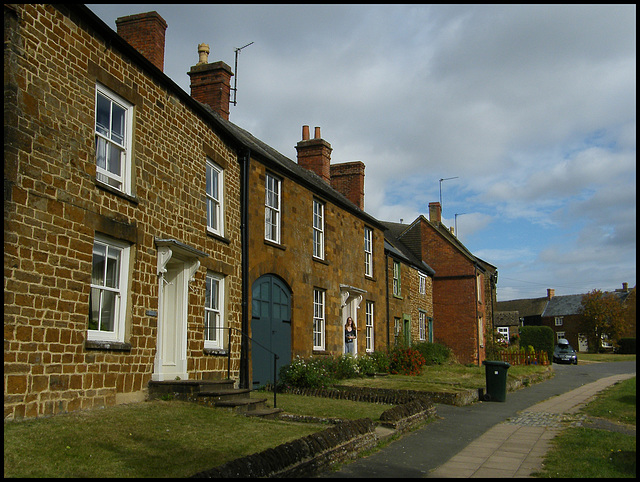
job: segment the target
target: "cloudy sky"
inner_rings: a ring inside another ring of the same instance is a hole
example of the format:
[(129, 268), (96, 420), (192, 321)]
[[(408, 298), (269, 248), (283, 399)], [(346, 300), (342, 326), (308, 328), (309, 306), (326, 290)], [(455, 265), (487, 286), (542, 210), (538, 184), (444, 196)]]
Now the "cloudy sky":
[(164, 72), (189, 93), (188, 69), (198, 61), (197, 44), (210, 44), (209, 62), (221, 60), (234, 68), (235, 49), (250, 44), (239, 53), (236, 106), (231, 106), (230, 119), (294, 161), (303, 125), (320, 126), (322, 137), (332, 145), (332, 162), (360, 160), (365, 163), (365, 210), (380, 220), (410, 223), (421, 213), (428, 217), (428, 202), (443, 200), (443, 223), (457, 227), (459, 239), (477, 256), (499, 268), (498, 300), (542, 297), (550, 287), (559, 295), (620, 288), (623, 282), (636, 286), (636, 5), (609, 6), (317, 5), (250, 5), (88, 4), (111, 29), (119, 16), (156, 10), (167, 22)]

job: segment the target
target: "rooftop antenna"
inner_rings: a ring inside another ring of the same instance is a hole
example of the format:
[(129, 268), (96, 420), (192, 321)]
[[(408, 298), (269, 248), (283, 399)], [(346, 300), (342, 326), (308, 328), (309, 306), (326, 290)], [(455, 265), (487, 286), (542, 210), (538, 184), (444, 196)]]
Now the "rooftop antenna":
[(232, 102), (235, 107), (237, 104), (236, 98), (237, 94), (238, 69), (238, 56), (241, 50), (253, 44), (253, 41), (240, 48), (234, 48), (235, 54), (235, 61), (234, 74), (235, 72), (234, 81), (234, 87), (230, 90), (233, 90), (233, 98)]
[(442, 182), (448, 180), (456, 179), (458, 178), (457, 176), (455, 177), (443, 178), (439, 179), (440, 195), (440, 200), (441, 212), (443, 212), (442, 193)]

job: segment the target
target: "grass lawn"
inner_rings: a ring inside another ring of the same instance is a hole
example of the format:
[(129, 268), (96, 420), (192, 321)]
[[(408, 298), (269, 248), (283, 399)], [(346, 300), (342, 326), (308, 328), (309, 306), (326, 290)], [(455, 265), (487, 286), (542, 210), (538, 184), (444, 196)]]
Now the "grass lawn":
[[(636, 436), (582, 427), (568, 428), (552, 441), (553, 447), (545, 458), (543, 471), (532, 475), (539, 477), (569, 477), (574, 478), (595, 477), (599, 478), (636, 477)], [(582, 411), (590, 416), (605, 418), (611, 421), (635, 425), (636, 421), (636, 377), (619, 383), (600, 393), (595, 400), (589, 403)]]
[(7, 422), (4, 426), (4, 477), (186, 477), (245, 455), (249, 455), (310, 434), (326, 428), (317, 424), (300, 424), (250, 418), (222, 409), (214, 409), (187, 402), (173, 401), (154, 401), (112, 407), (20, 422)]
[[(276, 403), (278, 407), (283, 409), (287, 413), (299, 415), (306, 415), (325, 418), (337, 418), (353, 420), (364, 418), (369, 418), (375, 422), (379, 421), (381, 413), (386, 410), (393, 407), (393, 405), (362, 402), (355, 402), (348, 400), (334, 399), (282, 393), (276, 394)], [(257, 391), (251, 393), (251, 398), (267, 398), (266, 406), (273, 407), (273, 392)]]
[[(358, 386), (363, 386), (375, 388), (403, 389), (442, 392), (457, 392), (472, 389), (484, 388), (486, 384), (485, 366), (467, 366), (456, 364), (445, 364), (443, 365), (424, 366), (419, 376), (397, 375), (392, 375), (376, 378), (363, 378), (344, 380), (339, 384)], [(551, 366), (528, 365), (513, 366), (508, 369), (507, 375), (509, 379), (518, 379), (525, 380), (548, 371), (552, 370)]]

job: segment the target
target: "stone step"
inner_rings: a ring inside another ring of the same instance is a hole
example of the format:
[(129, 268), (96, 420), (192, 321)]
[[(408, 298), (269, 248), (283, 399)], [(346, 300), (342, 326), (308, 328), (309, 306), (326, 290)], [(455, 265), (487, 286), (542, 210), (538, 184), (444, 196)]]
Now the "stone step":
[(246, 389), (232, 389), (234, 388), (226, 389), (211, 388), (207, 388), (200, 391), (197, 395), (199, 397), (206, 397), (214, 399), (225, 400), (243, 399), (248, 397), (251, 391), (252, 390)]

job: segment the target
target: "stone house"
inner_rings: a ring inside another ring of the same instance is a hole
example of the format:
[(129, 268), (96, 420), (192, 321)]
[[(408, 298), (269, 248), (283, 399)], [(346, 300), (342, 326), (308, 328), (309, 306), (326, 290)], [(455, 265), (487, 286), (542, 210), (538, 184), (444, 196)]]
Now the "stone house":
[(441, 204), (436, 202), (429, 205), (429, 220), (420, 215), (412, 224), (387, 224), (396, 238), (401, 240), (417, 258), (427, 263), (435, 272), (433, 279), (433, 336), (436, 342), (440, 342), (451, 348), (459, 362), (480, 365), (485, 357), (484, 341), (489, 327), (493, 326), (493, 308), (496, 298), (497, 268), (473, 255), (456, 237), (451, 230), (441, 223)]
[[(270, 381), (272, 353), (278, 353), (280, 366), (296, 356), (340, 354), (344, 349), (343, 322), (352, 315), (358, 327), (357, 353), (388, 348), (396, 336), (389, 320), (405, 316), (426, 321), (433, 316), (430, 268), (385, 246), (384, 225), (364, 211), (364, 163), (330, 164), (331, 145), (304, 125), (296, 163), (229, 121), (230, 67), (222, 62), (208, 63), (208, 46), (199, 46), (199, 62), (190, 69), (191, 96), (163, 74), (165, 21), (155, 12), (117, 19), (117, 34), (83, 5), (5, 5), (5, 363), (4, 367), (5, 419), (32, 417), (144, 399), (150, 380), (234, 378), (242, 386), (255, 386)], [(394, 257), (407, 264), (401, 283), (408, 288), (405, 306), (389, 303), (388, 288), (393, 282), (393, 270), (387, 271)]]
[[(228, 133), (219, 119), (183, 91), (163, 73), (165, 21), (155, 12), (119, 19), (118, 28), (134, 48), (83, 5), (4, 4), (5, 23), (4, 312), (5, 363), (4, 367), (5, 419), (39, 416), (144, 399), (149, 380), (218, 378), (239, 376), (242, 298), (241, 201), (241, 147)], [(143, 31), (153, 37), (151, 52), (144, 52), (149, 40), (139, 43)], [(235, 340), (228, 367), (229, 332)]]
[(388, 287), (387, 292), (390, 317), (387, 322), (393, 325), (393, 336), (390, 340), (390, 346), (407, 345), (416, 342), (434, 342), (433, 279), (435, 271), (421, 259), (416, 257), (402, 241), (393, 235), (403, 227), (397, 223), (383, 222), (389, 228), (385, 233), (385, 246)]

